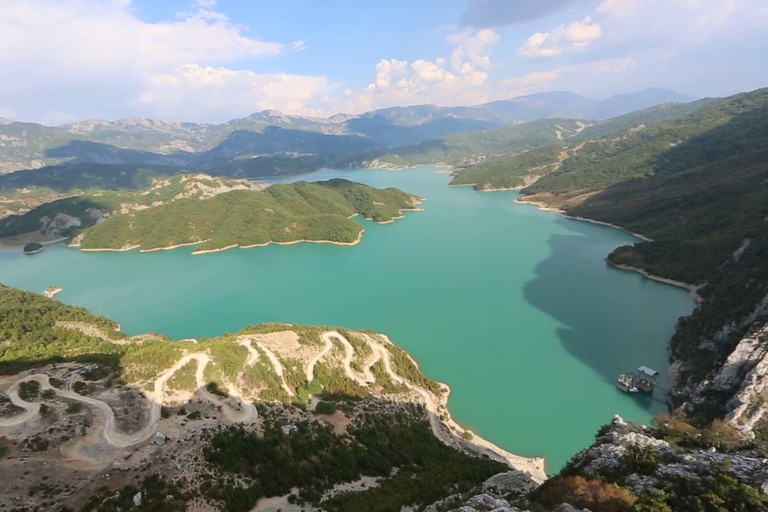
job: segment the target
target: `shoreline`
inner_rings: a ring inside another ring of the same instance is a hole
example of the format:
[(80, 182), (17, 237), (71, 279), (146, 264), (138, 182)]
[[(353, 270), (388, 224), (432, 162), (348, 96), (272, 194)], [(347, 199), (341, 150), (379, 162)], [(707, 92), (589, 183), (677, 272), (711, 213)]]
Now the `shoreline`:
[[(28, 233), (0, 238), (0, 249), (22, 248), (29, 243), (37, 242), (44, 246), (55, 244), (67, 240), (67, 237), (59, 237), (51, 238), (34, 232), (32, 233)], [(29, 254), (34, 254), (42, 251), (42, 248), (40, 251), (36, 251), (33, 253), (26, 253)]]
[[(477, 450), (479, 455), (494, 459), (520, 471), (528, 472), (535, 481), (540, 484), (549, 478), (545, 470), (546, 461), (545, 457), (529, 457), (510, 452), (482, 437), (478, 433), (464, 427), (454, 420), (447, 403), (452, 390), (446, 383), (438, 382), (445, 392), (442, 396), (438, 397), (438, 403), (445, 412), (445, 419), (438, 416), (438, 421), (447, 427), (451, 435), (453, 435), (459, 445), (466, 444)], [(468, 440), (461, 436), (468, 432), (472, 437)], [(432, 411), (435, 415), (439, 411)], [(463, 451), (462, 447), (457, 448)]]
[(519, 204), (536, 206), (540, 210), (553, 212), (561, 214), (564, 217), (570, 219), (604, 226), (616, 229), (646, 242), (652, 242), (653, 239), (639, 233), (628, 230), (620, 226), (603, 221), (577, 216), (569, 215), (565, 210), (558, 208), (549, 206), (544, 203), (533, 201), (523, 200), (519, 197), (514, 200), (514, 202)]
[[(546, 462), (545, 458), (523, 456), (510, 452), (487, 440), (475, 432), (465, 428), (453, 419), (449, 406), (449, 400), (452, 390), (448, 384), (438, 381), (434, 381), (441, 389), (443, 393), (437, 394), (425, 388), (412, 383), (408, 387), (421, 396), (435, 435), (439, 440), (448, 446), (472, 456), (489, 458), (519, 471), (528, 472), (536, 482), (541, 483), (549, 479), (545, 469)], [(388, 344), (395, 347), (400, 347), (417, 370), (424, 375), (420, 365), (411, 354), (394, 343), (386, 334), (378, 333), (381, 338)], [(472, 436), (468, 440), (462, 436), (467, 432)], [(444, 427), (436, 430), (436, 426)]]
[(343, 246), (353, 246), (359, 244), (362, 240), (365, 229), (362, 229), (359, 233), (357, 239), (352, 242), (342, 242), (327, 240), (308, 240), (304, 239), (287, 242), (281, 242), (271, 241), (260, 244), (255, 244), (243, 246), (239, 244), (234, 244), (226, 247), (214, 249), (198, 251), (193, 251), (191, 255), (198, 255), (216, 253), (235, 248), (244, 249), (249, 249), (259, 247), (265, 247), (271, 245), (293, 245), (301, 243), (306, 243), (327, 244)]
[(698, 294), (698, 289), (695, 285), (655, 275), (650, 273), (644, 269), (634, 266), (615, 263), (606, 258), (605, 261), (610, 265), (618, 269), (628, 271), (635, 272), (640, 274), (648, 279), (686, 289), (689, 293), (691, 297), (697, 304), (697, 305), (702, 303), (704, 299)]
[[(642, 268), (612, 262), (606, 257), (604, 260), (610, 265), (618, 269), (635, 272), (640, 274), (646, 278), (655, 281), (682, 288), (688, 291), (691, 297), (698, 305), (702, 303), (704, 299), (698, 294), (698, 289), (695, 285), (655, 275)], [(564, 210), (551, 207), (539, 202), (529, 201), (522, 201), (518, 197), (514, 202), (519, 204), (536, 206), (540, 210), (554, 212), (559, 214), (566, 218), (573, 220), (591, 223), (616, 229), (635, 237), (645, 242), (650, 242), (654, 240), (651, 238), (610, 223), (587, 218), (583, 217), (568, 215)]]
[[(359, 233), (357, 239), (351, 242), (343, 242), (328, 240), (311, 240), (303, 239), (286, 242), (269, 241), (265, 243), (259, 244), (246, 245), (234, 244), (221, 248), (206, 250), (197, 250), (190, 253), (193, 255), (199, 255), (220, 252), (234, 248), (247, 249), (272, 245), (292, 245), (300, 243), (318, 243), (329, 244), (341, 246), (354, 246), (361, 242), (365, 229), (363, 228)], [(169, 246), (146, 249), (140, 249), (141, 245), (126, 246), (118, 249), (112, 248), (90, 248), (84, 249), (78, 245), (71, 245), (68, 247), (79, 247), (82, 252), (125, 252), (137, 249), (139, 253), (147, 253), (177, 249), (178, 248), (199, 245), (206, 243), (209, 239), (204, 240), (177, 244)], [(371, 218), (363, 217), (364, 219), (375, 222), (380, 225), (392, 224), (396, 220), (405, 218), (404, 212), (417, 212), (425, 210), (417, 206), (427, 200), (420, 196), (413, 204), (414, 208), (402, 208), (398, 210), (399, 215), (386, 221), (375, 221)], [(54, 243), (67, 239), (63, 238), (48, 243)], [(348, 217), (351, 218), (361, 215), (356, 213)]]

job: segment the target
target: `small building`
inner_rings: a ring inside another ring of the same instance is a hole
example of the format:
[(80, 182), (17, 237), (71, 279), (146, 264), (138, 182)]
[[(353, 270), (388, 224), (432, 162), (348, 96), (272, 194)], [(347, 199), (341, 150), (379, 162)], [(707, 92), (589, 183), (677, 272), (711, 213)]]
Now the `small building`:
[(620, 390), (629, 393), (638, 393), (636, 392), (653, 393), (655, 386), (655, 382), (659, 375), (659, 372), (646, 366), (640, 366), (636, 372), (631, 372), (622, 374), (618, 377), (616, 385)]
[(164, 445), (167, 441), (167, 436), (161, 432), (157, 432), (154, 437), (152, 441), (152, 445), (153, 444), (160, 446)]
[(639, 366), (637, 373), (638, 376), (637, 383), (638, 390), (649, 393), (653, 392), (655, 386), (655, 382), (659, 375), (659, 372), (652, 369), (646, 366)]
[(298, 431), (298, 426), (294, 424), (289, 424), (281, 426), (281, 432), (282, 430), (283, 435), (288, 436)]

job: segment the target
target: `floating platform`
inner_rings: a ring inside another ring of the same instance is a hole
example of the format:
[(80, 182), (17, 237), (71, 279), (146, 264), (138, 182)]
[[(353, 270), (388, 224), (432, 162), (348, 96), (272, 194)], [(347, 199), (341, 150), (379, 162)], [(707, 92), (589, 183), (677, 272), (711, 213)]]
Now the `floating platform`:
[(646, 366), (640, 366), (636, 372), (631, 372), (622, 374), (618, 377), (616, 385), (618, 389), (627, 393), (636, 393), (640, 392), (647, 393), (652, 393), (655, 388), (655, 382), (660, 373)]

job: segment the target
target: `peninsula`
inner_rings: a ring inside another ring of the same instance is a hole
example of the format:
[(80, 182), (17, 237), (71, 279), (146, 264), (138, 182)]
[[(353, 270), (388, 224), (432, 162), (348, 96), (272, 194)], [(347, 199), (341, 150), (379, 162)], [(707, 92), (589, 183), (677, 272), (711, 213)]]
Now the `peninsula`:
[[(227, 510), (247, 510), (262, 498), (279, 497), (308, 506), (332, 506), (332, 510), (367, 510), (363, 503), (386, 499), (391, 506), (434, 502), (448, 488), (464, 492), (496, 473), (513, 469), (532, 485), (545, 479), (543, 459), (522, 457), (506, 452), (453, 422), (447, 409), (448, 387), (427, 378), (413, 359), (383, 335), (374, 332), (279, 324), (249, 326), (237, 333), (198, 341), (172, 341), (152, 333), (127, 338), (110, 320), (36, 294), (0, 286), (0, 302), (11, 314), (0, 330), (7, 345), (0, 355), (0, 429), (14, 445), (4, 448), (9, 463), (0, 468), (4, 481), (24, 449), (13, 440), (28, 439), (37, 455), (26, 462), (32, 473), (11, 492), (24, 497), (36, 486), (48, 484), (57, 501), (88, 510), (88, 499), (115, 503), (139, 495), (152, 503), (154, 481), (146, 480), (136, 488), (129, 484), (147, 456), (158, 461), (152, 470), (162, 470), (163, 499), (172, 494), (173, 511), (196, 503), (225, 504)], [(377, 484), (337, 495), (331, 493), (335, 486), (368, 478)], [(35, 467), (64, 467), (76, 463), (74, 471), (34, 471)], [(99, 477), (103, 467), (111, 467), (109, 481)], [(40, 424), (49, 426), (40, 434)]]
[(149, 187), (136, 191), (94, 191), (75, 197), (45, 203), (23, 214), (8, 217), (0, 221), (0, 236), (17, 236), (26, 232), (71, 237), (69, 244), (85, 251), (122, 251), (136, 249), (145, 252), (197, 244), (195, 254), (214, 252), (236, 247), (248, 248), (276, 243), (319, 242), (353, 246), (362, 239), (363, 225), (351, 219), (358, 215), (382, 224), (402, 218), (402, 211), (417, 210), (421, 198), (394, 188), (380, 189), (342, 179), (337, 179), (316, 183), (301, 182), (267, 187), (243, 180), (230, 180), (198, 174), (155, 179)]

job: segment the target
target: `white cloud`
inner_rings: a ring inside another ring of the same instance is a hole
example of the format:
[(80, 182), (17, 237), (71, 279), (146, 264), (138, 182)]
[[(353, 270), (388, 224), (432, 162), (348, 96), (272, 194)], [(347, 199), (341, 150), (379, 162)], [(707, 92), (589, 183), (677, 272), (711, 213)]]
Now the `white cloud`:
[(332, 97), (325, 98), (325, 109), (356, 113), (392, 105), (407, 105), (430, 103), (449, 105), (478, 103), (489, 99), (488, 84), (489, 71), (493, 66), (490, 56), (491, 47), (500, 40), (498, 34), (489, 28), (473, 33), (467, 30), (449, 35), (447, 41), (456, 45), (449, 59), (439, 58), (434, 60), (418, 59), (411, 62), (395, 59), (382, 59), (375, 67), (375, 79), (360, 91), (346, 90), (342, 101)]
[[(214, 10), (216, 2), (212, 0), (197, 0), (192, 6), (192, 12), (178, 14), (175, 20), (151, 23), (137, 19), (128, 0), (16, 0), (4, 3), (0, 15), (0, 64), (4, 77), (0, 84), (0, 95), (18, 106), (19, 115), (26, 119), (49, 120), (58, 119), (63, 105), (68, 110), (104, 115), (106, 111), (124, 112), (137, 98), (156, 94), (157, 78), (191, 66), (219, 66), (225, 62), (254, 60), (277, 55), (285, 51), (287, 45), (277, 42), (263, 41), (246, 34), (245, 29)], [(212, 110), (210, 96), (200, 94), (184, 108), (177, 111), (161, 110), (174, 118), (199, 119), (204, 111), (210, 120), (223, 120)], [(268, 95), (255, 102), (252, 97), (242, 105), (280, 103), (284, 93), (278, 89), (285, 84), (282, 74), (260, 76), (274, 78), (279, 88), (268, 88), (265, 83), (257, 89)], [(142, 114), (157, 115), (162, 111), (146, 109)], [(242, 83), (236, 71), (231, 78), (237, 85)], [(303, 95), (296, 91), (300, 102)], [(205, 94), (213, 92), (209, 86)]]
[(575, 52), (584, 50), (594, 41), (602, 37), (602, 30), (600, 24), (592, 22), (590, 16), (567, 25), (561, 24), (550, 32), (536, 32), (528, 38), (523, 46), (518, 49), (517, 53), (518, 57), (539, 59), (544, 58), (556, 58), (565, 53)]
[[(327, 94), (328, 84), (325, 77), (306, 76), (281, 73), (256, 73), (249, 71), (235, 71), (224, 68), (189, 64), (168, 72), (151, 77), (148, 86), (139, 99), (138, 104), (151, 107), (162, 116), (174, 116), (196, 102), (199, 114), (228, 118), (239, 117), (257, 110), (273, 109), (292, 114), (302, 114), (313, 113), (308, 103)], [(199, 105), (200, 98), (206, 99)]]

